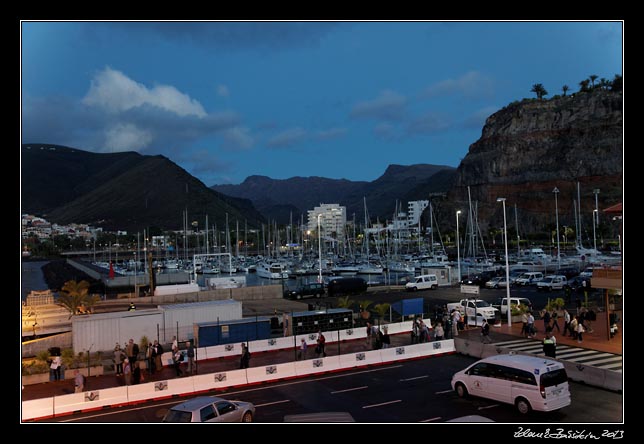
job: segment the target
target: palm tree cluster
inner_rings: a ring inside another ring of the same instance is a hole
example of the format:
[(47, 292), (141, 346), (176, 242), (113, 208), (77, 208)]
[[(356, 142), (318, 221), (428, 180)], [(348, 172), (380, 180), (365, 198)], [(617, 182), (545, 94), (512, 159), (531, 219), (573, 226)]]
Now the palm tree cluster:
[[(622, 76), (617, 74), (616, 73), (612, 81), (605, 78), (598, 79), (598, 76), (593, 74), (579, 83), (580, 88), (579, 92), (591, 92), (597, 90), (602, 90), (618, 92), (622, 90)], [(542, 83), (533, 84), (532, 86), (531, 92), (535, 93), (539, 101), (549, 94)], [(562, 88), (563, 96), (566, 96), (570, 88), (568, 85), (563, 85)]]
[(94, 305), (98, 302), (99, 298), (97, 295), (90, 295), (89, 290), (90, 284), (85, 280), (78, 282), (74, 280), (65, 282), (62, 288), (57, 303), (67, 309), (70, 313), (70, 317), (77, 314), (82, 314), (89, 313)]

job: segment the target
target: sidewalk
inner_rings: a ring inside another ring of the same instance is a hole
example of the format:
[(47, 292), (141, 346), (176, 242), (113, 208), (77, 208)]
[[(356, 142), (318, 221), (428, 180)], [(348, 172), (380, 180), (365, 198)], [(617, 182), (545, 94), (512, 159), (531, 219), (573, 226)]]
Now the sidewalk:
[[(623, 354), (622, 328), (621, 312), (618, 312), (619, 319), (617, 332), (613, 338), (608, 339), (607, 328), (607, 314), (601, 311), (597, 316), (596, 320), (591, 323), (592, 332), (587, 331), (583, 335), (583, 341), (580, 343), (573, 339), (568, 334), (565, 336), (555, 328), (554, 333), (558, 345), (566, 345), (621, 355)], [(524, 338), (521, 333), (522, 323), (518, 322), (508, 326), (504, 318), (503, 323), (500, 327), (490, 325), (490, 337), (492, 343), (510, 340), (514, 337)], [(459, 333), (459, 338), (467, 338), (473, 340), (480, 340), (480, 327), (470, 326), (468, 330)], [(536, 320), (535, 325), (537, 329), (537, 334), (532, 338), (540, 340), (544, 339), (544, 329), (542, 320)], [(558, 318), (558, 325), (563, 329), (563, 318)]]
[[(22, 391), (22, 401), (59, 396), (74, 393), (74, 379), (68, 379), (61, 381), (52, 381), (39, 384), (25, 385)], [(276, 351), (256, 352), (251, 351), (250, 367), (259, 367), (267, 365), (291, 362), (296, 360), (295, 348)], [(240, 356), (234, 357), (197, 361), (197, 374), (205, 374), (240, 369)], [(360, 339), (351, 341), (328, 343), (326, 347), (327, 356), (336, 356), (340, 354), (345, 354), (372, 350), (371, 345), (366, 343), (366, 339)], [(85, 391), (111, 388), (125, 385), (124, 376), (116, 376), (114, 372), (97, 376), (86, 377)], [(177, 378), (175, 370), (172, 366), (165, 366), (163, 370), (152, 375), (146, 370), (142, 372), (144, 376), (143, 383)], [(405, 333), (390, 335), (391, 347), (411, 344), (410, 334)], [(315, 358), (314, 347), (309, 346), (306, 358), (311, 359)], [(183, 377), (187, 376), (187, 364), (182, 362), (181, 369), (184, 373)]]

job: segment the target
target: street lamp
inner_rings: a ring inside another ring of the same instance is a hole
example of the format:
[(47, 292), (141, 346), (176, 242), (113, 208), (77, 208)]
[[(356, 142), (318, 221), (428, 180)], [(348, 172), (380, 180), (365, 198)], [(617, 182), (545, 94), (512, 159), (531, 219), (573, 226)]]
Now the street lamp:
[(319, 272), (318, 283), (322, 283), (322, 255), (321, 240), (321, 236), (320, 217), (322, 216), (322, 212), (317, 215), (318, 237), (319, 259)]
[(507, 232), (506, 211), (505, 206), (506, 198), (497, 198), (497, 202), (502, 202), (503, 206), (504, 226), (504, 234), (505, 256), (506, 278), (506, 287), (507, 309), (507, 316), (508, 326), (511, 326), (511, 314), (510, 293), (509, 270), (509, 263), (507, 243)]
[(595, 254), (597, 254), (596, 237), (596, 219), (598, 211), (599, 210), (595, 209), (593, 211), (593, 234), (594, 246)]
[(456, 233), (457, 253), (458, 275), (458, 282), (460, 283), (461, 279), (461, 275), (460, 254), (460, 247), (459, 226), (459, 215), (461, 214), (461, 210), (457, 210), (459, 211), (456, 211), (456, 226), (457, 230)]
[(561, 266), (560, 259), (560, 255), (559, 234), (558, 213), (558, 207), (557, 196), (559, 192), (558, 188), (556, 186), (553, 190), (554, 196), (555, 194), (556, 215), (556, 224), (557, 246), (557, 252), (558, 268), (559, 270)]

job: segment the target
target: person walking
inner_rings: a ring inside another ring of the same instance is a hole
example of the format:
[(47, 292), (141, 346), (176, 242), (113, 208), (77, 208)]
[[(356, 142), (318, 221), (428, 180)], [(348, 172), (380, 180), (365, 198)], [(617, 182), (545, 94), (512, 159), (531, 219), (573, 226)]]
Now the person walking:
[(389, 348), (390, 346), (390, 337), (388, 332), (388, 328), (386, 325), (383, 327), (382, 344), (382, 348), (385, 349)]
[(193, 375), (196, 369), (195, 364), (195, 349), (191, 341), (186, 341), (185, 345), (187, 350), (186, 354), (188, 359), (188, 373)]
[(242, 369), (249, 368), (249, 364), (251, 355), (248, 348), (246, 344), (242, 343), (241, 346), (242, 354), (241, 352), (240, 363), (240, 369)]
[(126, 353), (129, 360), (131, 366), (133, 366), (137, 359), (138, 353), (139, 353), (139, 349), (138, 344), (136, 344), (132, 338), (130, 338), (126, 347)]
[(522, 312), (522, 319), (521, 317), (522, 323), (522, 327), (521, 334), (525, 336), (523, 337), (529, 337), (528, 324), (528, 314), (524, 312), (523, 314)]
[(458, 330), (458, 326), (461, 320), (461, 316), (459, 311), (455, 309), (452, 312), (452, 337), (454, 338), (458, 336), (459, 335)]
[(50, 369), (52, 370), (54, 380), (57, 381), (61, 379), (61, 372), (62, 360), (61, 356), (54, 356), (50, 365)]
[(556, 310), (554, 308), (551, 315), (551, 321), (552, 323), (551, 328), (554, 333), (554, 329), (556, 328), (558, 333), (562, 333), (561, 332), (558, 322), (558, 315)]
[(546, 357), (556, 358), (556, 339), (551, 329), (548, 329), (542, 343), (543, 347), (543, 352)]
[(487, 321), (487, 319), (483, 318), (483, 323), (481, 327), (481, 342), (486, 343), (491, 343), (491, 341), (489, 337), (489, 324)]
[(327, 355), (325, 351), (325, 337), (321, 331), (320, 329), (318, 333), (317, 343), (317, 347), (319, 347), (319, 355), (317, 356), (321, 355), (324, 357), (328, 356)]
[(162, 356), (164, 352), (163, 347), (159, 344), (158, 340), (155, 340), (153, 346), (153, 353), (155, 365), (155, 371), (159, 372), (163, 370)]
[(576, 340), (578, 335), (577, 331), (578, 323), (578, 316), (575, 316), (570, 322), (569, 327), (570, 333), (572, 337), (573, 340)]
[(306, 360), (307, 358), (307, 350), (308, 346), (305, 339), (303, 338), (302, 337), (301, 341), (298, 359), (301, 360)]
[(436, 326), (435, 331), (435, 340), (438, 341), (443, 340), (444, 336), (444, 331), (443, 327), (442, 322), (439, 321)]
[(583, 340), (583, 333), (586, 331), (582, 320), (580, 316), (578, 316), (577, 325), (577, 340), (580, 344)]
[(536, 335), (536, 331), (534, 326), (534, 322), (535, 320), (533, 315), (531, 311), (528, 314), (527, 322), (528, 338), (532, 338)]
[(183, 360), (183, 356), (180, 350), (176, 347), (173, 350), (173, 363), (177, 377), (183, 376), (183, 372), (180, 367), (181, 363)]
[(132, 368), (130, 363), (129, 358), (126, 358), (123, 363), (123, 373), (125, 381), (126, 386), (128, 386), (132, 384)]
[(564, 309), (564, 319), (563, 336), (565, 336), (570, 333), (570, 328), (571, 316), (567, 309)]
[(419, 340), (419, 325), (416, 318), (412, 321), (411, 340), (411, 344), (417, 343)]
[(126, 357), (125, 353), (123, 351), (120, 347), (120, 343), (116, 343), (114, 350), (114, 361), (116, 369), (116, 376), (119, 376), (123, 374), (123, 361)]
[(77, 369), (74, 372), (75, 393), (82, 393), (84, 390), (85, 378), (83, 374)]
[(547, 331), (550, 327), (551, 316), (549, 311), (546, 309), (544, 309), (543, 314), (543, 320), (544, 328), (544, 332)]

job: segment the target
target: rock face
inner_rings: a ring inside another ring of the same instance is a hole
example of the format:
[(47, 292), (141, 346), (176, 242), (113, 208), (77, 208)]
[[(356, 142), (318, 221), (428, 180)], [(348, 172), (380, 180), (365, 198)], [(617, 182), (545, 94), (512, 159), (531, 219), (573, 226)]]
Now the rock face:
[(590, 223), (595, 203), (594, 189), (598, 189), (599, 210), (622, 200), (623, 154), (622, 93), (598, 90), (546, 100), (526, 100), (508, 105), (488, 118), (478, 141), (471, 145), (468, 153), (457, 169), (457, 179), (447, 198), (456, 205), (468, 204), (468, 185), (472, 201), (478, 201), (479, 220), (498, 226), (499, 217), (502, 225), (502, 213), (496, 197), (505, 197), (507, 206), (516, 206), (523, 215), (523, 227), (524, 231), (543, 230), (545, 225), (554, 222), (555, 203), (553, 189), (558, 187), (558, 209), (561, 223), (574, 225), (573, 200), (578, 199), (577, 188), (578, 181), (582, 220), (585, 216)]

